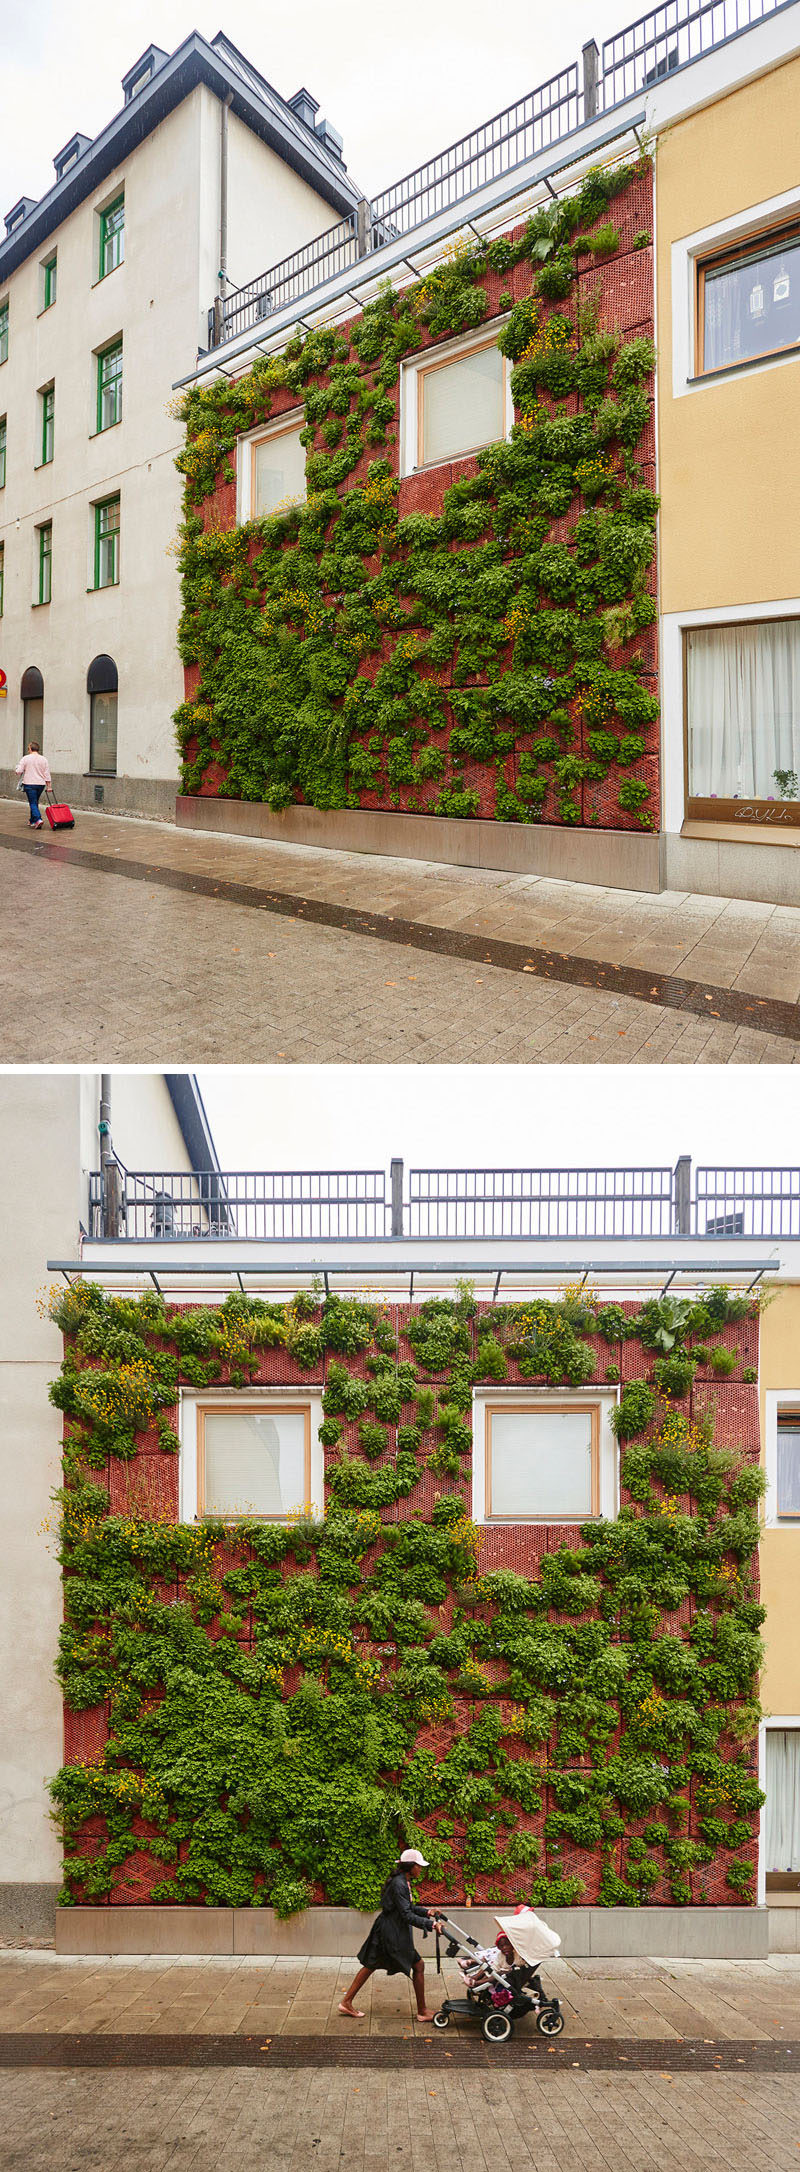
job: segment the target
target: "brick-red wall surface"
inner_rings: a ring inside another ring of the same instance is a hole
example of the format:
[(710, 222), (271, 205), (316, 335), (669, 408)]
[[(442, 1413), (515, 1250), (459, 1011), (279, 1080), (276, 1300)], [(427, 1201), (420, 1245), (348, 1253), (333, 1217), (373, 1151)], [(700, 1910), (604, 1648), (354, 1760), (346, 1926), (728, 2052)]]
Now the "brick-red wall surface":
[[(758, 1462), (760, 1445), (758, 1387), (742, 1375), (758, 1365), (758, 1318), (755, 1314), (709, 1337), (737, 1354), (735, 1370), (725, 1380), (714, 1380), (708, 1366), (698, 1371), (690, 1397), (674, 1407), (699, 1420), (713, 1413), (715, 1445), (734, 1450), (741, 1462)], [(164, 1451), (153, 1431), (137, 1435), (135, 1455), (127, 1462), (109, 1455), (105, 1473), (110, 1512), (177, 1523), (179, 1456)], [(582, 1544), (580, 1524), (492, 1525), (483, 1530), (478, 1568), (485, 1573), (504, 1568), (538, 1581), (544, 1557)], [(553, 1787), (544, 1786), (541, 1812), (531, 1817), (514, 1810), (516, 1827), (535, 1832), (542, 1848), (538, 1868), (552, 1876), (579, 1874), (584, 1883), (583, 1906), (596, 1901), (601, 1874), (601, 1854), (546, 1837), (546, 1817), (557, 1806)], [(328, 1352), (312, 1374), (303, 1374), (279, 1347), (264, 1352), (255, 1381), (320, 1394), (332, 1361), (365, 1378), (369, 1374), (364, 1352), (343, 1360)], [(155, 1832), (142, 1821), (135, 1829), (142, 1846), (116, 1872), (110, 1905), (131, 1905), (146, 1900), (167, 1872), (163, 1861), (147, 1847)], [(67, 1765), (100, 1760), (109, 1735), (109, 1711), (105, 1703), (77, 1712), (64, 1703), (64, 1754)], [(471, 1475), (465, 1458), (460, 1479), (443, 1481), (423, 1466), (413, 1493), (381, 1512), (383, 1522), (429, 1517), (440, 1492), (461, 1490), (466, 1515), (471, 1508)], [(653, 1356), (638, 1340), (610, 1341), (598, 1335), (585, 1337), (597, 1354), (593, 1384), (607, 1392), (606, 1369), (617, 1367), (623, 1385), (652, 1373)], [(453, 1717), (421, 1728), (417, 1744), (442, 1756), (479, 1713), (481, 1700), (455, 1695)], [(399, 1304), (384, 1308), (401, 1359), (414, 1361), (419, 1385), (431, 1384), (446, 1396), (447, 1374), (426, 1373), (408, 1340), (407, 1327), (418, 1306)], [(256, 1649), (259, 1627), (254, 1608), (220, 1592), (220, 1612), (205, 1627), (210, 1640), (218, 1639), (223, 1612), (239, 1617), (234, 1640), (244, 1652)], [(737, 1897), (725, 1883), (726, 1857), (691, 1873), (692, 1902), (698, 1905), (735, 1904)], [(213, 1574), (218, 1580), (253, 1556), (234, 1532), (214, 1549)], [(692, 1596), (661, 1615), (659, 1634), (687, 1637), (698, 1609)], [(511, 1726), (514, 1705), (505, 1683), (505, 1665), (489, 1657), (480, 1659), (482, 1671), (497, 1685), (493, 1701)], [(166, 1600), (191, 1598), (189, 1574), (177, 1572), (149, 1579), (155, 1597)], [(384, 1681), (390, 1685), (396, 1654), (357, 1630), (358, 1650), (380, 1657)], [(527, 1748), (512, 1731), (502, 1739), (507, 1753), (545, 1767), (549, 1747)], [(487, 1384), (500, 1399), (505, 1388), (522, 1387), (534, 1398), (543, 1385), (523, 1380), (517, 1363), (509, 1358), (507, 1382)], [(86, 1821), (73, 1853), (91, 1856), (106, 1828), (97, 1819)], [(685, 1788), (685, 1833), (693, 1839), (699, 1831), (694, 1781)], [(659, 1857), (660, 1881), (646, 1896), (651, 1902), (671, 1902), (666, 1862)], [(447, 1632), (453, 1619), (453, 1592), (431, 1620), (438, 1632)], [(291, 1665), (284, 1672), (284, 1696), (291, 1696), (299, 1685), (300, 1667)], [(342, 1424), (348, 1454), (358, 1454), (358, 1426)], [(149, 1687), (141, 1703), (155, 1712), (164, 1693), (158, 1685)], [(490, 1307), (478, 1305), (468, 1362), (475, 1363), (480, 1318)], [(477, 1881), (475, 1898), (499, 1891), (497, 1877)], [(609, 1756), (618, 1748), (625, 1724), (620, 1720), (606, 1747)], [(519, 1898), (520, 1872), (506, 1882), (508, 1899)], [(648, 1820), (627, 1819), (627, 1837), (639, 1835)], [(395, 1454), (397, 1427), (389, 1425), (386, 1460)], [(455, 1900), (451, 1878), (449, 1893), (431, 1886), (429, 1898)], [(748, 1570), (752, 1592), (758, 1594), (758, 1557)], [(282, 1562), (281, 1575), (290, 1576), (298, 1565), (290, 1555)], [(575, 1618), (550, 1609), (541, 1618), (558, 1622)], [(377, 1544), (364, 1556), (365, 1575), (381, 1547)], [(457, 1832), (452, 1858), (457, 1866), (464, 1851)], [(338, 1460), (338, 1448), (326, 1451), (326, 1469)], [(177, 1431), (178, 1407), (165, 1414)], [(402, 1423), (413, 1420), (413, 1405), (402, 1412)], [(738, 1754), (732, 1735), (724, 1755)], [(624, 1852), (622, 1841), (616, 1849), (618, 1873)], [(629, 1316), (639, 1308), (630, 1301), (622, 1308)], [(422, 1826), (435, 1831), (437, 1815)]]
[[(633, 247), (634, 238), (651, 231), (653, 220), (652, 176), (649, 170), (634, 177), (593, 227), (612, 221), (620, 237), (616, 255), (600, 263), (580, 256), (576, 285), (568, 302), (542, 306), (543, 315), (594, 304), (599, 327), (616, 329), (625, 339), (654, 333), (653, 245)], [(577, 789), (579, 825), (628, 831), (640, 828), (637, 812), (619, 807), (618, 792), (623, 777), (649, 786), (647, 809), (650, 826), (658, 829), (660, 820), (660, 741), (657, 723), (646, 728), (646, 752), (622, 773), (615, 767), (600, 781), (585, 780)], [(478, 460), (470, 454), (411, 475), (399, 481), (398, 512), (441, 514), (447, 489), (455, 482), (478, 473)], [(438, 785), (399, 785), (390, 790), (382, 770), (380, 790), (360, 789), (357, 802), (363, 810), (433, 811)], [(525, 258), (507, 273), (485, 272), (479, 281), (487, 293), (488, 313), (484, 326), (501, 311), (500, 294), (510, 292), (515, 303), (533, 292), (536, 268)], [(459, 760), (457, 769), (466, 790), (478, 794), (478, 819), (495, 819), (495, 765)], [(609, 658), (616, 669), (642, 656), (647, 692), (659, 696), (657, 637), (652, 627)], [(236, 518), (236, 484), (221, 480), (204, 502), (200, 512), (205, 527), (232, 528)], [(635, 452), (643, 484), (655, 489), (654, 380), (649, 379), (650, 416)], [(214, 758), (206, 763), (200, 782), (191, 787), (200, 796), (216, 796), (227, 778), (224, 763)], [(520, 730), (503, 768), (506, 788), (515, 790), (520, 755), (530, 752), (533, 735)], [(577, 494), (567, 515), (551, 521), (550, 534), (555, 541), (568, 538), (587, 502)], [(537, 813), (540, 824), (562, 826), (563, 818), (558, 790), (549, 778), (547, 795)], [(358, 675), (373, 681), (380, 663), (391, 657), (398, 634), (398, 629), (388, 634), (381, 655), (364, 656)], [(362, 484), (376, 451), (368, 450), (339, 489), (340, 496)], [(581, 711), (575, 702), (569, 704), (576, 756), (588, 753)], [(444, 728), (430, 734), (431, 743), (447, 755), (450, 731), (457, 720), (448, 702)], [(399, 477), (400, 452), (396, 427), (379, 454)], [(272, 396), (268, 419), (299, 403), (296, 393), (278, 392)], [(196, 663), (185, 671), (185, 701), (194, 699), (200, 675)], [(453, 337), (445, 332), (437, 341), (422, 324), (417, 348), (420, 353)], [(646, 582), (650, 594), (658, 594), (655, 557)], [(188, 763), (196, 760), (197, 742), (190, 739), (184, 753)], [(322, 423), (314, 438), (314, 450), (325, 450)], [(579, 399), (573, 394), (563, 405), (566, 412), (577, 410)], [(349, 340), (355, 317), (337, 329)], [(450, 667), (438, 676), (443, 686), (452, 683)], [(351, 347), (347, 359), (362, 369), (356, 350)], [(488, 675), (484, 671), (470, 683), (485, 686)], [(399, 387), (390, 396), (399, 415)], [(377, 572), (381, 561), (378, 553), (368, 570)], [(254, 407), (252, 425), (263, 419)], [(539, 395), (545, 406), (552, 405), (547, 395)], [(503, 668), (509, 668), (510, 645)]]

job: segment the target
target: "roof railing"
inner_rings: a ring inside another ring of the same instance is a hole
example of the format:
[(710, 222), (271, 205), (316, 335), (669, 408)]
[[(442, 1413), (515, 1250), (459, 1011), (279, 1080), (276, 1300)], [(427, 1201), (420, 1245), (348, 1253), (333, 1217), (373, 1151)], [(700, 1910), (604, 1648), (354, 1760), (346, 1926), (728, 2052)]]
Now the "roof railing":
[(209, 313), (208, 338), (212, 349), (262, 325), (273, 315), (359, 264), (362, 259), (415, 230), (556, 146), (599, 115), (611, 113), (638, 94), (791, 5), (798, 0), (667, 0), (598, 46), (592, 39), (583, 46), (581, 58), (370, 200), (362, 199), (355, 212), (242, 288), (217, 299)]
[(225, 1239), (274, 1245), (313, 1243), (329, 1247), (399, 1239), (429, 1242), (632, 1242), (689, 1239), (800, 1239), (800, 1168), (693, 1167), (690, 1156), (681, 1156), (674, 1167), (512, 1168), (406, 1168), (399, 1157), (385, 1170), (258, 1172), (117, 1172), (112, 1189), (99, 1171), (90, 1176), (89, 1236), (92, 1241), (180, 1243)]

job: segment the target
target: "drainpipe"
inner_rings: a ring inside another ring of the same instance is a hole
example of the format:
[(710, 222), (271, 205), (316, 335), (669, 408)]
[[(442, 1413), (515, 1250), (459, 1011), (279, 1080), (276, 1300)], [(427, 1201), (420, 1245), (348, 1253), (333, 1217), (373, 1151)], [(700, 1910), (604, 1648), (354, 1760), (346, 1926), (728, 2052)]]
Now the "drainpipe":
[(115, 1238), (120, 1234), (121, 1213), (119, 1169), (113, 1154), (110, 1129), (111, 1117), (111, 1074), (103, 1073), (100, 1082), (99, 1135), (100, 1139), (102, 1234), (104, 1238)]
[(228, 201), (228, 111), (233, 101), (233, 93), (229, 91), (220, 103), (220, 197), (218, 290), (214, 306), (214, 317), (215, 345), (221, 342), (223, 324), (222, 315), (222, 305), (227, 293)]

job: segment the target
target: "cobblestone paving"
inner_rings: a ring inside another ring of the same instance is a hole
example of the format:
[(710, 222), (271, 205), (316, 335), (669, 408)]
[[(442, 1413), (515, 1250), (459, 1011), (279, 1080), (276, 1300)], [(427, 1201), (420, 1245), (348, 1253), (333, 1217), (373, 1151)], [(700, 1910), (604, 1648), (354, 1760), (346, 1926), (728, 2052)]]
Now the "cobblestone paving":
[(327, 2172), (538, 2172), (739, 2172), (750, 2163), (781, 2172), (797, 2167), (800, 2085), (793, 2079), (720, 2075), (627, 2077), (581, 2074), (534, 2078), (498, 2066), (496, 2075), (294, 2071), (290, 2073), (140, 2071), (122, 2074), (6, 2072), (3, 2076), (2, 2172), (114, 2172), (130, 2163), (140, 2172)]
[(60, 862), (32, 843), (30, 853), (3, 852), (0, 916), (0, 1060), (7, 1063), (202, 1062), (521, 1063), (786, 1063), (800, 1059), (800, 1043), (744, 1026), (673, 1011), (630, 997), (563, 985), (371, 939)]
[[(42, 1952), (0, 1953), (0, 2028), (3, 2032), (137, 2034), (273, 2035), (418, 2037), (409, 1985), (404, 1978), (371, 1978), (358, 2002), (367, 2010), (363, 2025), (338, 2016), (338, 2002), (355, 1969), (351, 1959), (223, 1958), (155, 1957), (85, 1959)], [(543, 1971), (547, 1989), (560, 1997), (566, 2016), (565, 2037), (665, 2040), (800, 2041), (800, 1955), (778, 1955), (760, 1963), (663, 1960), (560, 1960)], [(455, 1964), (444, 1964), (441, 1980), (428, 1958), (425, 1983), (433, 2007), (461, 1988)]]

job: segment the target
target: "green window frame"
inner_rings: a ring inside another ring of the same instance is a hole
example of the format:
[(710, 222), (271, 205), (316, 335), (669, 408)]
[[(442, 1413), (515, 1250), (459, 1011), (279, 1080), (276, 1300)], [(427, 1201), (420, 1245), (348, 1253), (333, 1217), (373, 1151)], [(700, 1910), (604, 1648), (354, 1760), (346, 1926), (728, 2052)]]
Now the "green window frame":
[(4, 545), (0, 543), (0, 618), (2, 618), (4, 611)]
[(122, 420), (122, 388), (123, 344), (120, 339), (97, 355), (97, 381), (96, 430), (98, 434)]
[(43, 389), (40, 396), (41, 402), (41, 465), (52, 463), (54, 453), (54, 384)]
[(95, 505), (94, 566), (94, 586), (96, 590), (119, 583), (120, 497), (116, 496)]
[(124, 191), (100, 213), (99, 279), (103, 279), (124, 261)]
[(55, 303), (57, 294), (57, 252), (46, 262), (43, 267), (43, 311), (47, 310)]
[(7, 415), (0, 417), (0, 489), (4, 488), (6, 483), (7, 463)]
[(9, 302), (0, 303), (0, 365), (8, 360), (9, 346)]
[(49, 604), (52, 596), (52, 523), (49, 522), (38, 528), (38, 601), (40, 605)]

